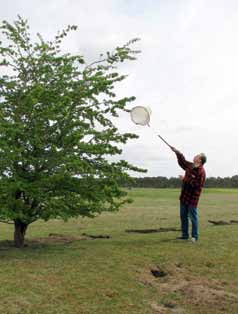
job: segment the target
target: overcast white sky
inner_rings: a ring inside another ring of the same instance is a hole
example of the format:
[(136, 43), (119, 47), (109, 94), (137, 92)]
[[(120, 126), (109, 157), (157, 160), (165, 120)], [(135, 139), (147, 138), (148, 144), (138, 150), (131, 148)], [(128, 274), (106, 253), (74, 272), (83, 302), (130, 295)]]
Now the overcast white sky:
[[(18, 14), (28, 19), (33, 33), (39, 32), (46, 38), (50, 39), (59, 30), (69, 24), (79, 25), (79, 30), (68, 38), (64, 47), (69, 52), (79, 52), (89, 60), (94, 60), (102, 53), (122, 44), (135, 37), (142, 38), (136, 47), (143, 51), (136, 61), (122, 67), (122, 71), (130, 75), (117, 90), (120, 96), (137, 96), (133, 105), (147, 105), (152, 109), (152, 119), (151, 126), (182, 152), (190, 159), (199, 152), (206, 152), (208, 159), (206, 166), (207, 176), (230, 176), (238, 174), (238, 147), (237, 143), (238, 131), (238, 39), (238, 0), (99, 0), (9, 0), (1, 2), (0, 20), (6, 19), (11, 22)], [(148, 169), (147, 176), (176, 176), (181, 174), (174, 155), (156, 136), (149, 128), (132, 125), (128, 116), (123, 115), (119, 122), (121, 130), (134, 132), (140, 135), (139, 140), (128, 142), (124, 150), (122, 157), (134, 164)]]

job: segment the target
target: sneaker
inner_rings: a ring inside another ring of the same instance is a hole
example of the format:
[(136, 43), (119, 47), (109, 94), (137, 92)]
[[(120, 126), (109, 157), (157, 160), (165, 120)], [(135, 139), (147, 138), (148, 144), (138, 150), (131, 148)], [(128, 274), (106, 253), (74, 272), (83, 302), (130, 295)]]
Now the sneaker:
[(192, 243), (196, 243), (198, 240), (196, 238), (192, 237), (191, 239)]

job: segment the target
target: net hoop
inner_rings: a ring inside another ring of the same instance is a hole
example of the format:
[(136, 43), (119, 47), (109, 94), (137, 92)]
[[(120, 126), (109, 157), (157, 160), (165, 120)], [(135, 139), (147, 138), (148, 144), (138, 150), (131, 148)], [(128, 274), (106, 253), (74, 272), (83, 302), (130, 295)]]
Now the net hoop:
[(149, 107), (137, 106), (133, 108), (132, 108), (130, 112), (131, 119), (135, 124), (143, 126), (148, 125), (149, 125), (150, 121), (151, 110)]

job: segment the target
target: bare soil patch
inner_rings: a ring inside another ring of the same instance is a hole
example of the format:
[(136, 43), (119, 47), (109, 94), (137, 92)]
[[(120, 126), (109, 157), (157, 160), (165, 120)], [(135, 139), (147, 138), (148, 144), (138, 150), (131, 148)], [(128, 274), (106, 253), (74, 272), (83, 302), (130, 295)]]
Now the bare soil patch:
[(152, 233), (169, 232), (176, 232), (180, 231), (180, 229), (174, 228), (159, 228), (157, 229), (129, 229), (125, 230), (125, 232), (130, 233), (141, 233), (143, 234)]
[(238, 220), (230, 220), (229, 222), (221, 220), (217, 221), (212, 220), (208, 220), (208, 222), (209, 222), (216, 226), (225, 225), (231, 225), (238, 224)]
[[(182, 313), (185, 311), (182, 307), (201, 308), (210, 308), (212, 313), (227, 313), (231, 306), (238, 306), (238, 295), (237, 295), (223, 288), (229, 289), (229, 287), (224, 287), (224, 283), (217, 280), (209, 279), (205, 277), (198, 277), (188, 271), (184, 266), (180, 264), (178, 265), (174, 265), (162, 270), (158, 265), (154, 266), (150, 266), (139, 273), (139, 281), (146, 286), (156, 288), (162, 300), (168, 300), (160, 304), (157, 302), (152, 302), (151, 306), (153, 313), (163, 314), (172, 313)], [(153, 276), (151, 270), (152, 269), (162, 271), (167, 274), (165, 276)], [(169, 301), (170, 296), (173, 296), (171, 301)], [(174, 301), (174, 296), (177, 296)]]

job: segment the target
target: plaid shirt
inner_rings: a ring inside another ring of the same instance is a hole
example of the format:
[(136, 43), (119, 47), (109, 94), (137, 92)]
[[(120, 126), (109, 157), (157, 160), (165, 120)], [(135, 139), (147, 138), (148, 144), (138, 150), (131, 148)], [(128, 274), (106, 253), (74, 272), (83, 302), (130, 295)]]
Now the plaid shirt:
[(196, 208), (198, 203), (202, 188), (204, 184), (206, 175), (203, 166), (195, 167), (193, 163), (185, 160), (185, 157), (180, 152), (176, 152), (178, 163), (185, 171), (185, 175), (183, 180), (181, 193), (180, 198), (180, 200), (183, 204)]

